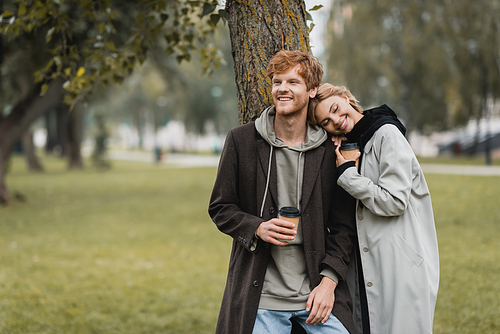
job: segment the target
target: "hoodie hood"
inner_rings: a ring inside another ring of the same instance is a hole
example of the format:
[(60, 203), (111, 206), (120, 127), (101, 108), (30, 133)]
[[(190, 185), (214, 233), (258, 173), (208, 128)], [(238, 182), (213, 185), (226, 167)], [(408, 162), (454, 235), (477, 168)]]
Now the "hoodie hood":
[(405, 137), (406, 132), (406, 128), (397, 117), (394, 111), (386, 105), (384, 105), (366, 110), (363, 112), (364, 116), (355, 126), (351, 132), (345, 135), (349, 142), (354, 141), (360, 142), (361, 148), (364, 148), (365, 144), (369, 141), (377, 130), (385, 124), (392, 124), (396, 126)]
[(257, 131), (267, 143), (276, 148), (287, 148), (294, 151), (303, 152), (316, 148), (322, 144), (328, 137), (326, 132), (321, 127), (312, 125), (307, 122), (307, 131), (306, 142), (294, 147), (288, 147), (283, 141), (276, 137), (274, 127), (274, 122), (276, 113), (274, 105), (265, 109), (260, 116), (255, 122), (255, 126)]

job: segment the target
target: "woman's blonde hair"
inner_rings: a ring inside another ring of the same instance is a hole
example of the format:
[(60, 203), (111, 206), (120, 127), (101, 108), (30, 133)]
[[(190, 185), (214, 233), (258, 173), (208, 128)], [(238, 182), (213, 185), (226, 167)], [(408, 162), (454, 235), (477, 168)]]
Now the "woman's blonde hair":
[(317, 95), (309, 101), (308, 112), (308, 122), (314, 125), (318, 125), (318, 122), (315, 116), (315, 110), (318, 104), (324, 100), (332, 96), (337, 96), (341, 97), (346, 96), (348, 97), (349, 103), (356, 111), (362, 114), (363, 112), (362, 108), (358, 104), (356, 99), (350, 91), (346, 87), (342, 86), (335, 86), (328, 83), (324, 83), (318, 87)]

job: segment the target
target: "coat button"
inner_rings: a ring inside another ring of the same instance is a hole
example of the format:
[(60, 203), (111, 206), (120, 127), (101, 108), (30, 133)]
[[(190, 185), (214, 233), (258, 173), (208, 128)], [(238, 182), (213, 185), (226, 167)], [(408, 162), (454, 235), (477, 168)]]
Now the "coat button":
[(367, 285), (368, 287), (372, 287), (373, 285), (373, 283), (372, 282), (368, 282)]
[(270, 207), (269, 212), (271, 213), (269, 214), (274, 214), (275, 210), (274, 207)]
[(253, 283), (253, 284), (254, 287), (258, 287), (259, 285), (259, 283), (256, 279)]
[(368, 252), (369, 251), (368, 247), (364, 247), (363, 250), (364, 252)]
[(359, 212), (358, 217), (359, 220), (363, 220), (364, 217), (362, 213), (360, 213)]

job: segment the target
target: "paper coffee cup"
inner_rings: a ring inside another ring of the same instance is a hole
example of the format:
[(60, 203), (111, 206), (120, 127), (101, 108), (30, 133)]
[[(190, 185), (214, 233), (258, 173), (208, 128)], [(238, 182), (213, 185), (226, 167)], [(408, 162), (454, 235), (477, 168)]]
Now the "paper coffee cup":
[(356, 168), (358, 168), (358, 160), (354, 160), (356, 159), (356, 155), (360, 152), (360, 148), (358, 143), (352, 142), (342, 142), (341, 146), (340, 147), (340, 151), (343, 156), (346, 160), (356, 161)]
[(278, 214), (278, 218), (295, 224), (295, 226), (293, 230), (297, 231), (301, 213), (300, 214), (300, 210), (294, 207), (283, 207), (279, 210)]

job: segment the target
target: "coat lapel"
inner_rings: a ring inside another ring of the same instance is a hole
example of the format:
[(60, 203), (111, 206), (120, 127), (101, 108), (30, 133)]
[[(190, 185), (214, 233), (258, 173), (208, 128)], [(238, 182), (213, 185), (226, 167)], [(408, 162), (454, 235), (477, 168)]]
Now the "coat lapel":
[(321, 166), (325, 152), (325, 146), (321, 146), (311, 151), (307, 151), (305, 155), (304, 172), (303, 184), (301, 206), (302, 210), (306, 208), (309, 201), (319, 174)]
[[(260, 164), (264, 178), (264, 182), (262, 190), (262, 199), (264, 194), (265, 188), (265, 182), (267, 181), (269, 165), (270, 145), (264, 140), (260, 138), (257, 142), (257, 147), (259, 158)], [(275, 159), (275, 152), (273, 152), (271, 168), (271, 173), (269, 183), (268, 197), (270, 194), (274, 202), (277, 203), (278, 196), (277, 187), (277, 171)], [(259, 212), (260, 214), (260, 207)]]

